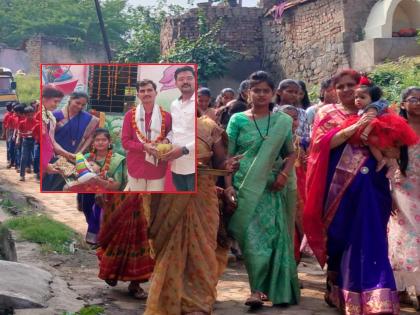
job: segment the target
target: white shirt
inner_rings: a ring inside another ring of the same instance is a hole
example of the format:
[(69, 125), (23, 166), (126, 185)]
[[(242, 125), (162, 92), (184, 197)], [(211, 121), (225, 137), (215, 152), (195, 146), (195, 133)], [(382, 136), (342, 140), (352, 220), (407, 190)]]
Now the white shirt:
[(196, 114), (195, 94), (193, 94), (189, 100), (182, 102), (182, 96), (172, 102), (171, 106), (172, 126), (172, 143), (178, 146), (185, 147), (189, 150), (189, 154), (184, 155), (177, 159), (172, 161), (171, 168), (172, 172), (178, 174), (183, 175), (194, 174), (196, 170), (195, 151), (195, 146)]

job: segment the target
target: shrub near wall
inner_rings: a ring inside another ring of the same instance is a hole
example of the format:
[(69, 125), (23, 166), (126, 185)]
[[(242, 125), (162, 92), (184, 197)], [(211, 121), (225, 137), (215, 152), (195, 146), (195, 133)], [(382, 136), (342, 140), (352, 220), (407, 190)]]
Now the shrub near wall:
[(17, 85), (17, 93), (19, 101), (28, 104), (33, 101), (40, 99), (40, 82), (39, 75), (26, 75), (24, 76), (18, 76), (15, 78)]
[(372, 79), (375, 84), (381, 87), (384, 93), (384, 98), (394, 103), (399, 103), (401, 94), (403, 90), (411, 86), (420, 86), (420, 56), (412, 58), (400, 58), (399, 61), (385, 63), (376, 67), (369, 75), (369, 78)]

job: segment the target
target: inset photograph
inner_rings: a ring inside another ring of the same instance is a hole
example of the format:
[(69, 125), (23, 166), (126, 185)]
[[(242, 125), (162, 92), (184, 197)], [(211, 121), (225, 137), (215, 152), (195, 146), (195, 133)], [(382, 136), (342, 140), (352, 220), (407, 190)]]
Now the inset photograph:
[(131, 192), (196, 192), (196, 91), (197, 67), (193, 64), (41, 64), (42, 135), (41, 140), (41, 192), (76, 192), (80, 193)]

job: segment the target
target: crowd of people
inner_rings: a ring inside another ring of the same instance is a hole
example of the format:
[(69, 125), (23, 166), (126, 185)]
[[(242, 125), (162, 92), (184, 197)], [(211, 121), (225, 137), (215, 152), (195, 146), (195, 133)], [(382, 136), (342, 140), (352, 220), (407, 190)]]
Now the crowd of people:
[[(326, 303), (337, 308), (345, 314), (399, 314), (399, 302), (409, 302), (419, 309), (420, 284), (419, 183), (420, 87), (411, 87), (403, 92), (398, 115), (382, 97), (381, 88), (354, 70), (344, 70), (321, 84), (319, 103), (311, 106), (304, 82), (287, 79), (276, 85), (268, 73), (258, 70), (241, 83), (237, 92), (229, 88), (222, 90), (214, 103), (210, 89), (201, 86), (197, 93), (197, 193), (177, 195), (107, 194), (79, 194), (78, 199), (88, 223), (87, 241), (96, 246), (99, 260), (99, 277), (113, 287), (120, 281), (130, 281), (128, 291), (135, 297), (147, 300), (145, 315), (196, 315), (211, 314), (216, 298), (216, 285), (225, 268), (231, 251), (243, 260), (248, 274), (251, 294), (244, 304), (256, 309), (268, 301), (280, 306), (298, 304), (300, 300), (300, 287), (297, 270), (302, 255), (313, 255), (322, 267), (327, 266)], [(42, 135), (51, 157), (55, 149), (52, 131), (55, 120), (50, 112), (59, 93), (43, 91), (43, 118), (46, 122)], [(184, 93), (181, 86), (182, 97), (176, 102), (178, 113), (172, 116), (172, 130), (175, 134), (175, 120), (183, 117), (184, 102), (194, 102), (195, 94)], [(145, 107), (143, 112), (139, 109), (125, 114), (126, 129), (137, 115), (152, 116), (160, 111)], [(153, 95), (156, 90), (151, 82), (143, 81), (137, 89)], [(126, 148), (135, 137), (135, 131), (125, 129), (122, 136)], [(161, 111), (160, 130), (169, 131), (170, 119)], [(56, 172), (48, 159), (42, 162), (46, 172)], [(145, 293), (140, 283), (151, 281), (149, 292)], [(177, 145), (176, 157), (183, 156), (183, 147)], [(103, 136), (103, 144), (108, 138), (104, 131), (92, 131)], [(184, 187), (191, 187), (190, 179), (182, 178)], [(151, 155), (153, 149), (146, 143), (143, 149)], [(132, 156), (133, 163), (143, 160), (143, 156)], [(185, 74), (194, 78), (195, 74), (186, 69)], [(181, 137), (180, 143), (186, 144), (188, 139)]]
[[(45, 174), (42, 179), (42, 191), (104, 192), (127, 191), (137, 192), (150, 191), (161, 192), (169, 190), (168, 186), (174, 185), (177, 191), (195, 191), (195, 83), (194, 68), (185, 65), (175, 71), (175, 82), (181, 93), (180, 98), (173, 101), (169, 113), (156, 103), (157, 91), (156, 83), (148, 79), (139, 80), (136, 85), (139, 103), (125, 114), (122, 127), (121, 142), (125, 155), (113, 151), (112, 139), (109, 129), (99, 128), (100, 119), (84, 110), (90, 96), (82, 92), (75, 92), (71, 94), (67, 105), (52, 112), (46, 124), (54, 123), (51, 139), (55, 155), (49, 162), (57, 169), (67, 161), (75, 164), (75, 171), (71, 178), (62, 172), (55, 174)], [(45, 86), (43, 96), (45, 100), (50, 98), (49, 93), (55, 87)], [(170, 179), (167, 178), (169, 163), (171, 171)]]
[(2, 132), (2, 139), (6, 139), (7, 165), (7, 169), (15, 168), (19, 176), (19, 181), (25, 181), (27, 174), (33, 173), (38, 182), (40, 178), (40, 114), (38, 101), (34, 101), (29, 104), (14, 102), (10, 102), (6, 104), (6, 112), (3, 119)]

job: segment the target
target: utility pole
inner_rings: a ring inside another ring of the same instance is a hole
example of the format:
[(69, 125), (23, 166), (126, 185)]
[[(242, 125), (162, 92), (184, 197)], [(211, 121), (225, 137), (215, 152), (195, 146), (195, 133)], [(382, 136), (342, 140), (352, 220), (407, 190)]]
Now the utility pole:
[(108, 40), (106, 32), (104, 25), (101, 9), (100, 5), (99, 0), (94, 0), (96, 8), (96, 10), (100, 26), (104, 44), (105, 48), (107, 54), (108, 62), (111, 63), (112, 59), (111, 51)]

